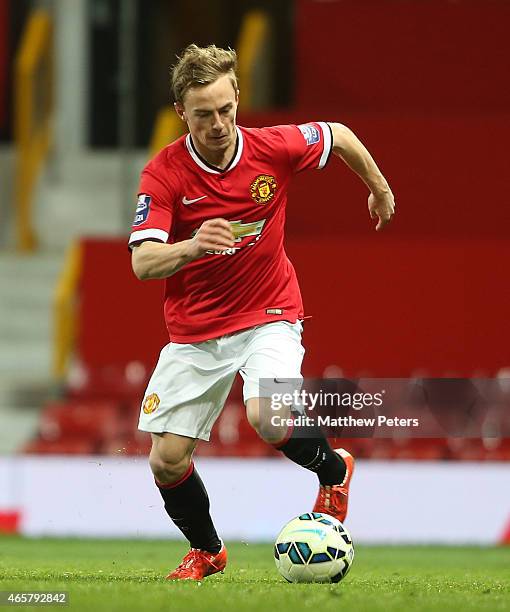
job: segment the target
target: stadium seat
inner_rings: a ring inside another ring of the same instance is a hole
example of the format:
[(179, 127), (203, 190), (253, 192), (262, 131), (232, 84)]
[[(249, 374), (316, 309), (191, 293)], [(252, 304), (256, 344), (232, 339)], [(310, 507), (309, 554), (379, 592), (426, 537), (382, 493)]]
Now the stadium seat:
[(127, 364), (111, 364), (104, 366), (90, 366), (86, 364), (76, 364), (69, 375), (67, 390), (67, 397), (78, 400), (91, 399), (109, 399), (121, 401), (140, 401), (143, 396), (150, 373), (150, 367), (146, 364), (134, 361)]
[(40, 427), (40, 438), (51, 441), (79, 437), (83, 439), (88, 439), (96, 443), (107, 437), (111, 437), (120, 428), (119, 407), (117, 401), (64, 401), (50, 403), (45, 407), (41, 416)]
[(75, 401), (70, 400), (52, 402), (46, 405), (41, 413), (38, 437), (24, 446), (21, 451), (26, 453), (57, 454), (82, 454), (99, 453), (105, 441), (119, 434), (122, 424), (120, 416), (119, 405), (116, 401)]

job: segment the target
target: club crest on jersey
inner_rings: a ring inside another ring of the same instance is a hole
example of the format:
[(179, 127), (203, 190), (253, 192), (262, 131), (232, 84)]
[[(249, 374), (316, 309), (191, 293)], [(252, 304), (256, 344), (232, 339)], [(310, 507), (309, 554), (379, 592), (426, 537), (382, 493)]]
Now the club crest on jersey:
[(155, 392), (145, 398), (143, 405), (143, 412), (146, 414), (150, 414), (154, 412), (158, 407), (160, 403), (160, 398)]
[(307, 146), (315, 144), (320, 141), (320, 133), (318, 129), (314, 126), (310, 124), (302, 124), (297, 126), (302, 133), (307, 145)]
[(138, 198), (137, 205), (133, 226), (138, 226), (144, 223), (147, 219), (150, 208), (151, 196), (145, 194), (141, 194)]
[(277, 184), (274, 176), (263, 174), (256, 177), (256, 179), (251, 183), (250, 188), (251, 195), (255, 202), (259, 204), (264, 204), (268, 202), (273, 198), (277, 188)]

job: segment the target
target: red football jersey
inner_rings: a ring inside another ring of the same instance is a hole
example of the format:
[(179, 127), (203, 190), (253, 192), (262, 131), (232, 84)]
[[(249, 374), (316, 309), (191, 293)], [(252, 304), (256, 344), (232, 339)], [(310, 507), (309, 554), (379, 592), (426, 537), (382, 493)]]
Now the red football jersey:
[(137, 209), (129, 242), (130, 246), (146, 240), (156, 240), (172, 243), (191, 238), (205, 220), (221, 217), (230, 222), (235, 238), (235, 246), (225, 251), (211, 252), (185, 266), (166, 280), (164, 313), (171, 341), (179, 343), (196, 343), (271, 321), (284, 320), (293, 322), (303, 317), (303, 306), (296, 275), (283, 247), (285, 213), (288, 185), (293, 174), (308, 168), (323, 168), (332, 150), (332, 133), (328, 124), (321, 122), (261, 128), (237, 128), (237, 148), (230, 164), (223, 171), (211, 166), (197, 153), (189, 134), (167, 146), (147, 164), (141, 176)]

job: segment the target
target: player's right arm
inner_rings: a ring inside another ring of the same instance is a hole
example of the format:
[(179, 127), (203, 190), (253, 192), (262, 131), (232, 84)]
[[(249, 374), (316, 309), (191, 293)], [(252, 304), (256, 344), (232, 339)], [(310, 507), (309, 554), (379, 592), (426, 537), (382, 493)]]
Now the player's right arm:
[(132, 267), (135, 274), (140, 280), (159, 279), (169, 277), (188, 263), (202, 257), (209, 250), (224, 250), (234, 246), (234, 239), (229, 221), (222, 218), (218, 218), (206, 221), (202, 224), (193, 238), (172, 244), (157, 242), (148, 240), (132, 247)]
[(180, 187), (167, 157), (166, 149), (164, 150), (146, 166), (141, 175), (136, 212), (129, 241), (129, 247), (132, 252), (132, 267), (135, 274), (140, 280), (159, 279), (171, 276), (187, 264), (203, 256), (210, 250), (224, 250), (235, 246), (230, 225), (225, 219), (219, 218), (204, 221), (192, 238), (168, 244), (170, 236), (175, 233), (175, 214), (180, 198)]

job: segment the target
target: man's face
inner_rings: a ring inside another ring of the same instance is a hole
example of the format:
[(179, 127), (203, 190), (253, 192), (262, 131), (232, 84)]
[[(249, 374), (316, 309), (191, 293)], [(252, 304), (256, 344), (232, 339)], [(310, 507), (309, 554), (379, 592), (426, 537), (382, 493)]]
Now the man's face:
[(187, 122), (193, 141), (197, 147), (206, 149), (214, 154), (225, 150), (236, 141), (235, 121), (238, 102), (238, 93), (234, 88), (228, 75), (223, 75), (211, 84), (192, 88), (187, 91), (184, 96), (183, 104), (176, 103), (175, 108), (180, 117)]

